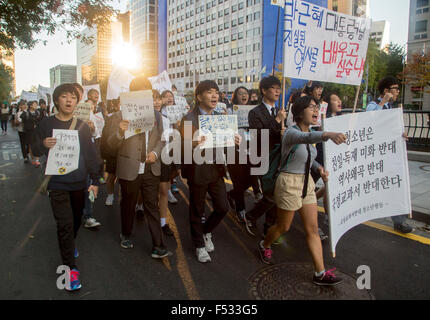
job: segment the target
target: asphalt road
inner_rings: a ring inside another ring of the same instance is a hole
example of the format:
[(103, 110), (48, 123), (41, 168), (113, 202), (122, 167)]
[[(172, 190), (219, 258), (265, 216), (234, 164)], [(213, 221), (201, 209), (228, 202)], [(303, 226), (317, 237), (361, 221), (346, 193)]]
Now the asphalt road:
[[(105, 207), (104, 202), (106, 194), (104, 185), (95, 206), (95, 217), (103, 224), (96, 232), (81, 227), (77, 242), (80, 254), (78, 261), (83, 288), (79, 292), (71, 294), (56, 288), (57, 277), (56, 270), (61, 263), (57, 240), (55, 223), (47, 197), (35, 193), (43, 171), (23, 162), (16, 132), (10, 132), (9, 136), (0, 136), (0, 284), (0, 299), (94, 299), (215, 300), (241, 300), (254, 299), (257, 289), (260, 298), (264, 299), (276, 297), (279, 292), (290, 287), (273, 275), (266, 265), (260, 263), (256, 249), (258, 240), (247, 235), (245, 230), (230, 213), (212, 234), (216, 250), (211, 254), (212, 263), (201, 264), (197, 261), (191, 243), (188, 215), (188, 192), (185, 184), (180, 184), (181, 194), (176, 195), (180, 203), (170, 206), (169, 224), (175, 229), (175, 236), (167, 239), (168, 246), (174, 255), (161, 261), (150, 258), (151, 242), (146, 222), (136, 220), (134, 228), (134, 250), (125, 250), (119, 246), (120, 214), (117, 196), (113, 208)], [(336, 259), (331, 258), (328, 242), (323, 242), (326, 266), (335, 267), (343, 273), (357, 279), (357, 266), (368, 265), (371, 271), (371, 289), (368, 296), (377, 299), (430, 299), (430, 246), (366, 225), (360, 225), (345, 235), (338, 243)], [(292, 230), (285, 237), (285, 243), (273, 249), (277, 265), (282, 266), (294, 265), (298, 274), (293, 271), (287, 276), (299, 278), (297, 286), (290, 291), (291, 299), (295, 292), (312, 293), (315, 288), (309, 284), (313, 274), (302, 275), (298, 270), (312, 263), (306, 244), (300, 218), (296, 217)], [(347, 287), (319, 293), (314, 299), (333, 297), (344, 299), (354, 299), (358, 296), (367, 297), (360, 289)], [(258, 289), (252, 281), (260, 271), (264, 278)], [(247, 207), (251, 208), (253, 204), (252, 196), (248, 195)]]

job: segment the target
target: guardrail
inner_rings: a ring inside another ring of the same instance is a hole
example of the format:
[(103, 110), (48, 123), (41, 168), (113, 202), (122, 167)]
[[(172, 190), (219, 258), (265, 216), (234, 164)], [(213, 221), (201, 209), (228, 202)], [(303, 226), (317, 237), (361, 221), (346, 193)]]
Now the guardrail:
[[(430, 111), (418, 111), (404, 110), (403, 114), (405, 130), (409, 138), (409, 140), (407, 144), (408, 150), (430, 152), (430, 121), (429, 117)], [(344, 113), (351, 113), (353, 109), (345, 109), (341, 111)], [(356, 112), (364, 112), (361, 109)]]

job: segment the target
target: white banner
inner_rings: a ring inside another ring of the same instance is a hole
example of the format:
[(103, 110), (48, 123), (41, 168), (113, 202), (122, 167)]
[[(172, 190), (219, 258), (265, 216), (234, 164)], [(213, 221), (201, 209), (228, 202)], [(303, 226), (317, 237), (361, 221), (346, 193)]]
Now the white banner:
[(90, 114), (92, 113), (93, 105), (91, 102), (86, 102), (88, 103), (82, 102), (78, 104), (75, 109), (74, 114), (75, 117), (84, 121), (90, 120)]
[(56, 145), (49, 150), (46, 168), (45, 175), (65, 175), (74, 171), (78, 169), (79, 165), (80, 147), (78, 130), (67, 130), (53, 129), (53, 137), (57, 139)]
[(233, 108), (233, 114), (237, 115), (238, 119), (238, 127), (241, 128), (247, 128), (249, 127), (248, 118), (249, 112), (257, 106), (254, 105), (234, 105)]
[(371, 23), (370, 19), (351, 16), (343, 14), (300, 0), (285, 1), (284, 20), (284, 76), (300, 79), (339, 83), (353, 85), (360, 85), (362, 80), (366, 58)]
[(129, 87), (131, 82), (135, 77), (123, 68), (119, 67), (115, 67), (112, 71), (110, 75), (107, 90), (107, 100), (110, 100), (119, 98), (120, 94), (124, 92), (129, 92)]
[(129, 124), (129, 129), (125, 133), (125, 138), (127, 139), (135, 135), (145, 132), (151, 131), (154, 126), (156, 120), (155, 119), (152, 92), (151, 90), (147, 90), (143, 91), (139, 91), (126, 93), (121, 93), (120, 95), (122, 118), (131, 122)]
[(285, 1), (286, 0), (271, 0), (271, 4), (274, 5), (282, 7), (284, 7)]
[(97, 90), (99, 94), (99, 98), (98, 103), (102, 102), (100, 87), (100, 85), (98, 84), (93, 85), (83, 86), (84, 90), (84, 97), (82, 101), (87, 101), (88, 99), (88, 94), (89, 90), (93, 89)]
[(411, 201), (406, 143), (402, 136), (404, 129), (402, 109), (389, 110), (352, 114), (328, 118), (324, 123), (324, 131), (333, 132), (344, 132), (347, 136), (347, 143), (339, 146), (330, 141), (324, 144), (325, 167), (330, 173), (327, 191), (330, 209), (330, 216), (331, 247), (333, 254), (339, 240), (347, 231), (364, 222), (375, 219), (411, 213)]
[(213, 148), (230, 147), (234, 146), (234, 137), (238, 132), (237, 115), (199, 115), (199, 136), (206, 136), (206, 141), (201, 146), (201, 148)]
[(162, 73), (154, 77), (151, 77), (147, 79), (151, 82), (152, 88), (153, 89), (157, 90), (161, 94), (163, 91), (168, 90), (172, 91), (172, 84), (168, 74), (167, 71), (163, 71)]
[(22, 92), (20, 98), (20, 99), (25, 100), (28, 102), (33, 101), (38, 101), (38, 94), (33, 92), (30, 92), (22, 90)]

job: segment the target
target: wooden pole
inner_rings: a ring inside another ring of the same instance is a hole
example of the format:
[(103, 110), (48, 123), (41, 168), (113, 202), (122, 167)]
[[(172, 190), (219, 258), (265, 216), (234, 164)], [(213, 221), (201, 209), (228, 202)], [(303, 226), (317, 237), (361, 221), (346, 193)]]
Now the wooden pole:
[(280, 7), (278, 7), (278, 12), (277, 23), (275, 39), (275, 46), (273, 62), (272, 71), (272, 75), (275, 76), (276, 60), (277, 49), (278, 41), (279, 26), (280, 12)]
[[(282, 86), (282, 104), (281, 109), (284, 110), (285, 110), (285, 105), (286, 91), (285, 93), (286, 85), (286, 79), (283, 75)], [(282, 131), (284, 128), (285, 130), (285, 121), (282, 121), (281, 126)]]
[(357, 106), (358, 102), (359, 95), (361, 86), (359, 85), (357, 88), (355, 99), (354, 107), (353, 109), (353, 113), (357, 112), (356, 111)]

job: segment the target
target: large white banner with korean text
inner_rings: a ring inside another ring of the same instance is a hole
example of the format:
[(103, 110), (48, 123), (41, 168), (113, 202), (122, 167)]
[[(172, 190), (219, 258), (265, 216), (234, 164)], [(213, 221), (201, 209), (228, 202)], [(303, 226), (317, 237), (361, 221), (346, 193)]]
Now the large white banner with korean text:
[(327, 9), (302, 0), (285, 0), (284, 19), (284, 76), (300, 79), (339, 83), (353, 85), (360, 85), (362, 80), (366, 58), (371, 23), (370, 19), (351, 16)]
[(333, 253), (339, 240), (347, 231), (364, 222), (375, 219), (411, 213), (411, 202), (409, 176), (406, 143), (402, 136), (404, 129), (402, 109), (393, 109), (332, 117), (324, 121), (324, 131), (346, 133), (348, 143), (337, 146), (331, 141), (324, 143), (325, 169), (329, 171), (328, 194), (330, 213), (331, 248)]

